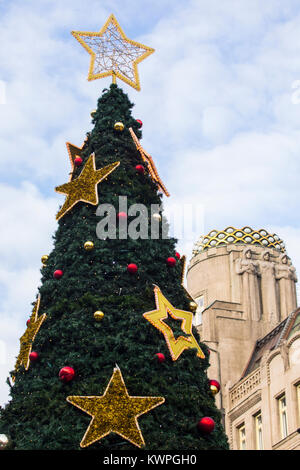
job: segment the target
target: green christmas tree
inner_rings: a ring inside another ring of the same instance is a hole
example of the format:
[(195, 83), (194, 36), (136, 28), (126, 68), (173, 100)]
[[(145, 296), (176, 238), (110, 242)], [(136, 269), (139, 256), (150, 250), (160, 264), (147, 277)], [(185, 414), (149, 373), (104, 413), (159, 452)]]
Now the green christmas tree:
[[(132, 105), (124, 92), (114, 82), (101, 96), (93, 116), (93, 128), (80, 149), (68, 144), (72, 168), (69, 182), (57, 187), (57, 191), (67, 196), (58, 213), (58, 224), (52, 252), (43, 261), (41, 285), (25, 332), (20, 341), (20, 351), (12, 377), (10, 402), (0, 413), (0, 432), (8, 435), (14, 449), (90, 449), (131, 450), (139, 448), (147, 450), (228, 449), (228, 445), (207, 376), (209, 353), (192, 324), (191, 302), (182, 284), (183, 258), (176, 253), (176, 239), (166, 237), (166, 226), (162, 210), (162, 192), (167, 192), (158, 175), (152, 159), (140, 148), (141, 123), (132, 116)], [(199, 428), (199, 419), (209, 416), (213, 428)], [(120, 200), (127, 203), (128, 211), (120, 210)]]

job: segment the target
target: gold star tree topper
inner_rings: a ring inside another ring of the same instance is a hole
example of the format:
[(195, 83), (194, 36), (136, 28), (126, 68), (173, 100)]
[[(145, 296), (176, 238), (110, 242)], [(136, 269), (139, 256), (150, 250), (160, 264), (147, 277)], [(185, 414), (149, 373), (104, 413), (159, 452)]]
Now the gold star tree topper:
[(55, 191), (67, 195), (66, 201), (56, 216), (57, 220), (64, 216), (76, 203), (80, 201), (92, 204), (93, 205), (97, 205), (99, 201), (97, 187), (98, 183), (104, 179), (119, 166), (120, 162), (115, 162), (96, 171), (95, 160), (95, 156), (93, 153), (88, 159), (80, 175), (75, 179), (55, 188)]
[[(156, 310), (144, 313), (143, 316), (155, 327), (163, 333), (169, 349), (171, 356), (174, 361), (178, 359), (178, 358), (185, 349), (195, 348), (197, 351), (197, 356), (201, 358), (205, 358), (204, 354), (192, 333), (192, 320), (193, 316), (192, 312), (185, 311), (174, 308), (170, 302), (164, 296), (158, 286), (154, 286), (154, 290), (156, 305)], [(181, 328), (184, 333), (188, 335), (187, 337), (181, 336), (176, 339), (172, 330), (164, 321), (168, 318), (168, 313), (174, 320), (182, 320)]]
[(37, 334), (42, 324), (46, 318), (46, 314), (45, 313), (40, 316), (38, 314), (40, 303), (40, 297), (39, 295), (35, 304), (25, 332), (20, 339), (20, 350), (15, 366), (15, 371), (16, 373), (22, 364), (26, 370), (28, 370), (30, 362), (29, 356), (32, 349), (32, 345)]
[(103, 438), (112, 432), (116, 433), (136, 446), (141, 448), (145, 443), (137, 419), (138, 417), (163, 403), (166, 400), (162, 397), (150, 397), (130, 396), (125, 385), (120, 369), (116, 367), (105, 391), (102, 396), (71, 396), (67, 397), (67, 401), (93, 417), (90, 424), (80, 444), (81, 448), (86, 447)]
[(137, 90), (140, 91), (140, 84), (138, 72), (138, 64), (147, 57), (154, 52), (154, 49), (127, 38), (113, 14), (111, 14), (105, 24), (99, 32), (90, 32), (72, 31), (71, 33), (87, 51), (91, 55), (91, 59), (88, 76), (88, 80), (92, 80), (109, 76), (113, 77), (114, 84), (117, 77)]

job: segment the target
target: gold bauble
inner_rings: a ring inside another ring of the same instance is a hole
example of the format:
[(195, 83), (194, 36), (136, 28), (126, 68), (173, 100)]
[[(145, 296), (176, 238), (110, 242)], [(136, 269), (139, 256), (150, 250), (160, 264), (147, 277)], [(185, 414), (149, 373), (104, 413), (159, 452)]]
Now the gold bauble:
[(121, 122), (116, 122), (114, 125), (114, 129), (118, 131), (123, 131), (124, 129), (124, 124)]
[(210, 385), (210, 390), (213, 395), (215, 395), (219, 392), (218, 388), (214, 385)]
[(153, 219), (160, 221), (161, 221), (161, 215), (158, 213), (154, 213), (153, 215)]
[(0, 434), (0, 450), (4, 450), (8, 448), (10, 444), (10, 441), (6, 434)]
[(86, 241), (84, 244), (84, 248), (86, 251), (90, 251), (94, 249), (94, 243), (91, 241)]
[(95, 108), (94, 110), (92, 110), (90, 114), (92, 118), (96, 112)]
[(193, 312), (194, 312), (196, 311), (198, 306), (196, 302), (192, 301), (191, 301), (189, 305), (190, 310)]
[(41, 261), (44, 266), (46, 266), (49, 256), (48, 255), (44, 255), (41, 257)]
[(104, 315), (105, 314), (101, 311), (96, 311), (94, 314), (94, 319), (97, 321), (101, 321), (103, 319)]

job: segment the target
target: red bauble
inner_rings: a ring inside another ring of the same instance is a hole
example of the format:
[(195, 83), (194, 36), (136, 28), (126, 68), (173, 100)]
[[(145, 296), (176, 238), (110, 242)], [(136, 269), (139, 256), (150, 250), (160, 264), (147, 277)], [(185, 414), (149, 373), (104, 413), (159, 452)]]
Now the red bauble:
[(72, 380), (73, 380), (74, 376), (75, 376), (75, 372), (73, 368), (71, 367), (66, 366), (62, 368), (59, 373), (59, 378), (64, 382), (68, 382)]
[(118, 213), (118, 219), (123, 219), (123, 220), (127, 219), (127, 214), (125, 212), (122, 212)]
[(171, 267), (175, 266), (176, 262), (176, 259), (173, 257), (169, 257), (167, 260), (167, 265)]
[(215, 423), (213, 419), (209, 417), (204, 417), (200, 419), (197, 425), (199, 431), (204, 434), (209, 434), (213, 431), (215, 427)]
[(138, 270), (138, 268), (136, 264), (132, 263), (127, 266), (127, 271), (130, 273), (135, 274)]
[(33, 351), (29, 354), (29, 357), (30, 361), (34, 362), (38, 359), (38, 355), (39, 356), (37, 352)]
[(77, 168), (78, 167), (82, 164), (82, 160), (83, 161), (81, 157), (76, 157), (74, 160), (74, 164)]
[(60, 279), (63, 275), (63, 271), (61, 270), (56, 270), (53, 275), (55, 279)]
[(30, 322), (30, 318), (29, 318), (26, 323), (27, 327), (28, 326)]
[(142, 127), (143, 123), (140, 119), (136, 119), (136, 121), (139, 125), (139, 127)]
[[(216, 380), (209, 380), (209, 385), (214, 394), (219, 392), (220, 390), (220, 383)], [(215, 390), (216, 389), (218, 390)]]
[(175, 255), (177, 259), (180, 259), (181, 257), (179, 253), (177, 252), (176, 251)]
[(139, 164), (138, 166), (137, 164), (135, 168), (136, 170), (139, 174), (144, 174), (145, 169), (144, 166)]
[(161, 363), (165, 361), (165, 357), (163, 353), (156, 353), (156, 356), (159, 363)]

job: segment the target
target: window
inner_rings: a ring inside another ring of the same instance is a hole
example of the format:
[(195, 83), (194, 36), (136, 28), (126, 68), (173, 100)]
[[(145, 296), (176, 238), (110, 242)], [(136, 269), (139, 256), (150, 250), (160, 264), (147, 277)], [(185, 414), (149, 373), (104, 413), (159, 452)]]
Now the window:
[(198, 306), (193, 317), (193, 322), (194, 326), (200, 325), (202, 322), (202, 312), (204, 309), (204, 296), (202, 295), (195, 299), (195, 301)]
[(262, 422), (262, 418), (261, 413), (260, 413), (255, 416), (254, 417), (255, 421), (255, 425), (256, 443), (256, 449), (259, 450), (263, 450), (263, 437)]
[(299, 425), (300, 423), (300, 384), (297, 384), (296, 387), (297, 399), (298, 411), (298, 415)]
[(285, 394), (278, 399), (279, 412), (280, 426), (281, 437), (282, 439), (286, 437), (287, 437), (288, 433), (287, 424), (287, 414), (286, 399)]
[(246, 437), (245, 426), (243, 423), (242, 425), (238, 427), (238, 431), (239, 445), (239, 450), (246, 450)]

